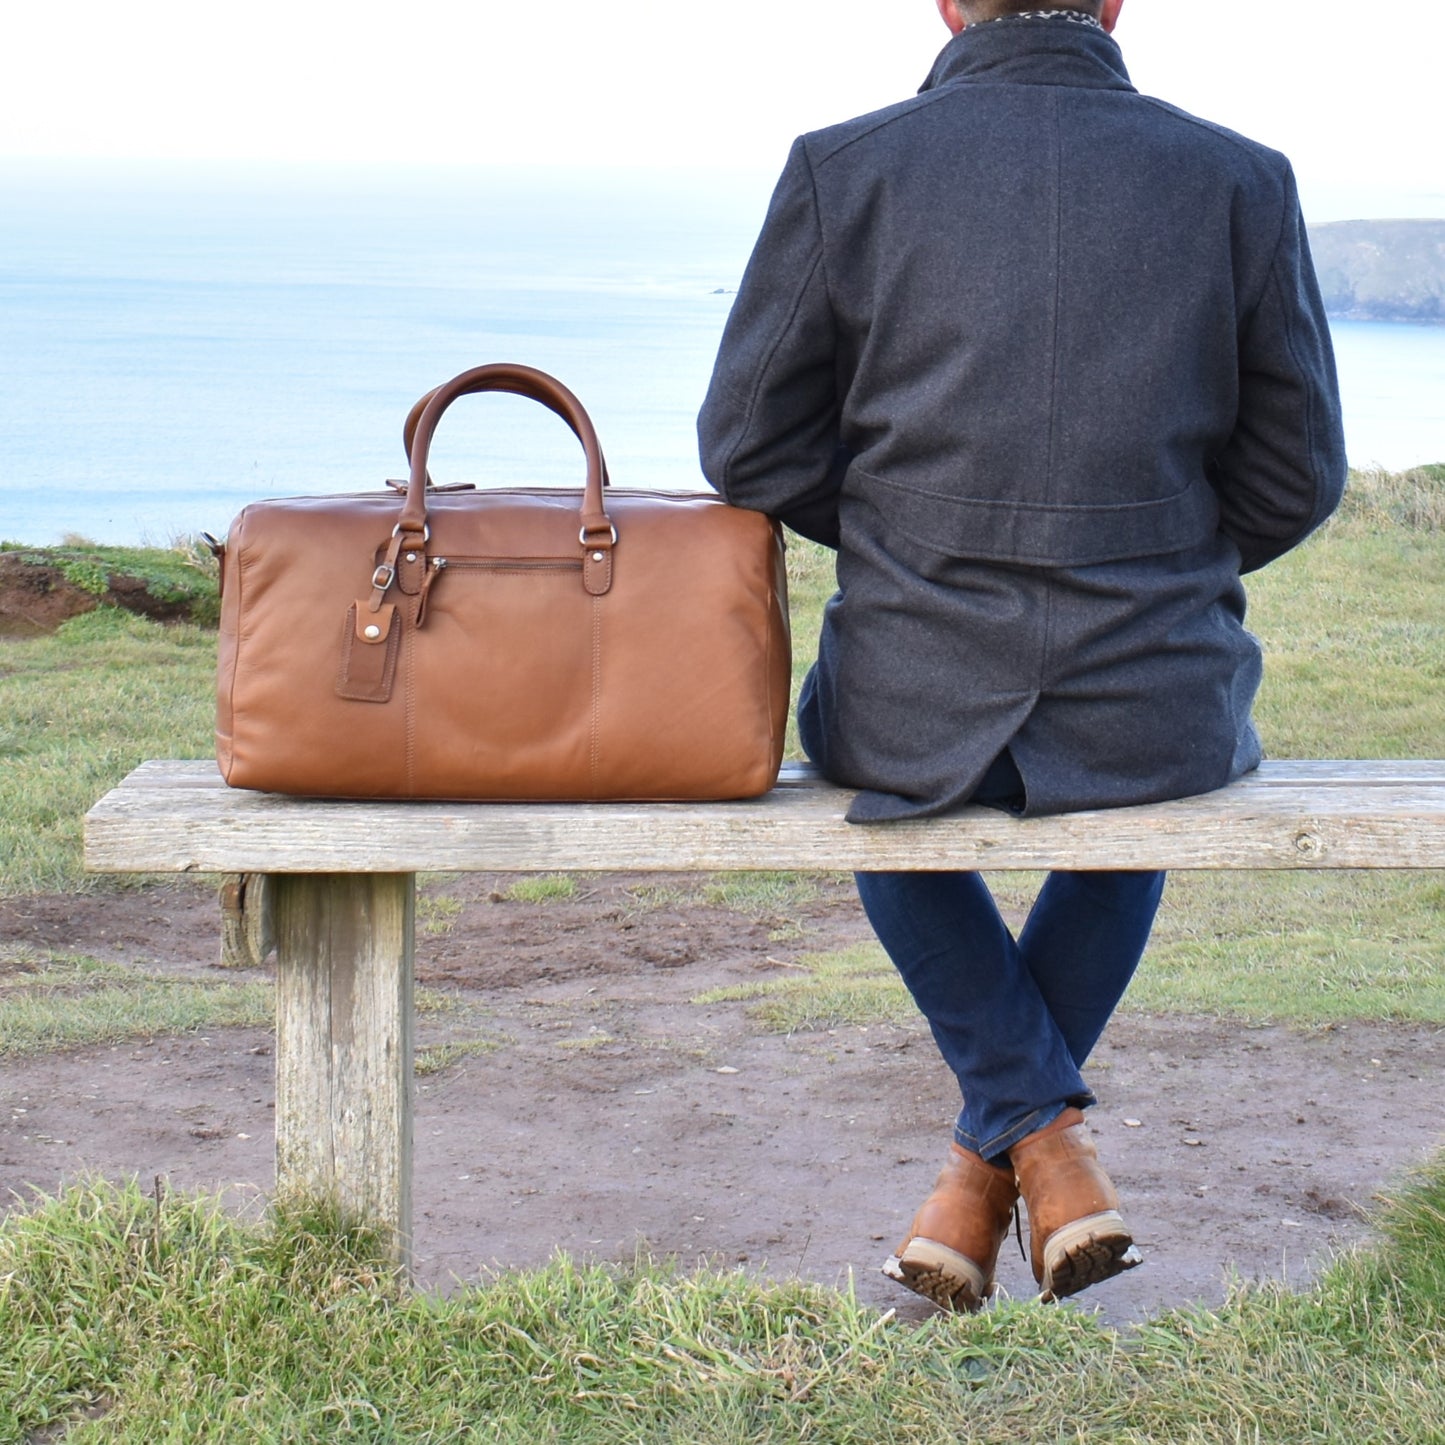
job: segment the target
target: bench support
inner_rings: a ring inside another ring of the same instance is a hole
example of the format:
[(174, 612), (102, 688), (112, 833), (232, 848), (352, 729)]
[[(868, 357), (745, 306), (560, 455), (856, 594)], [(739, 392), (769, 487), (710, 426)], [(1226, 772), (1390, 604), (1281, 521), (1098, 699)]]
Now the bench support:
[(414, 874), (273, 875), (270, 879), (277, 955), (276, 1114), (276, 1184), (279, 1197), (332, 1200), (346, 1215), (389, 1233), (396, 1262), (406, 1265), (411, 1233)]

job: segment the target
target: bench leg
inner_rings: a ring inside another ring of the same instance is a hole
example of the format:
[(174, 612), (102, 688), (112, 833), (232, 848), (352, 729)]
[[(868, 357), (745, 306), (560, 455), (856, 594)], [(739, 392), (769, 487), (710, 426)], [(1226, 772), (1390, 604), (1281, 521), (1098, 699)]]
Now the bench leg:
[(219, 890), (222, 930), (219, 965), (223, 968), (260, 968), (274, 948), (274, 938), (269, 876), (262, 874), (227, 875)]
[(278, 1195), (320, 1198), (335, 1202), (345, 1213), (389, 1233), (397, 1263), (407, 1264), (411, 1229), (414, 874), (277, 875), (271, 879), (277, 963), (276, 1098), (276, 1182)]

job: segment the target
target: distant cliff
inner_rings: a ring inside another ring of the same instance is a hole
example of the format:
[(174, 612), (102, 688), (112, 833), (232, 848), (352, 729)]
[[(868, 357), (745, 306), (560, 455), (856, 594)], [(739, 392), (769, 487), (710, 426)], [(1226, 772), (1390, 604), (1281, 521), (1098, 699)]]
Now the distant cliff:
[(1413, 219), (1343, 221), (1310, 226), (1310, 243), (1327, 310), (1331, 316), (1354, 320), (1445, 322), (1445, 220)]

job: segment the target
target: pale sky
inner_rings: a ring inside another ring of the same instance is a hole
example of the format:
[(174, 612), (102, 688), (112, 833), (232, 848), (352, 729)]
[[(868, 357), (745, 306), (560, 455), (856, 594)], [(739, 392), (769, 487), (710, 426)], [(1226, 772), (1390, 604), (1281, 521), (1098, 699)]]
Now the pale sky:
[[(571, 3), (429, 0), (383, 5), (370, 0), (253, 0), (227, 5), (188, 0), (73, 0), (9, 7), (4, 82), (0, 89), (0, 155), (380, 162), (658, 164), (778, 169), (793, 135), (913, 93), (947, 35), (930, 0), (578, 0)], [(1117, 35), (1137, 85), (1290, 153), (1304, 183), (1411, 187), (1445, 197), (1438, 106), (1445, 0), (1241, 0), (1127, 0)]]

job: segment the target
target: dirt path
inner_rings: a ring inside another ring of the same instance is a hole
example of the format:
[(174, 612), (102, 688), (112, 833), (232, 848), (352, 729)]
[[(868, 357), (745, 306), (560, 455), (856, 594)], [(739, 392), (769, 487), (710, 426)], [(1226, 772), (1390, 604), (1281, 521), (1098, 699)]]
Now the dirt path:
[[(957, 1099), (922, 1025), (853, 1027), (783, 1036), (762, 1033), (742, 1003), (695, 1004), (703, 990), (764, 977), (806, 953), (867, 938), (867, 926), (843, 883), (774, 917), (752, 917), (698, 900), (696, 878), (595, 877), (572, 900), (527, 904), (499, 899), (509, 881), (480, 875), (447, 884), (448, 912), (428, 915), (418, 943), (419, 982), (452, 995), (454, 1007), (422, 1015), (420, 1044), (484, 1036), (494, 1047), (418, 1079), (415, 1162), (416, 1249), (421, 1282), (443, 1288), (490, 1268), (542, 1263), (554, 1250), (625, 1261), (644, 1245), (659, 1254), (841, 1284), (850, 1274), (863, 1301), (920, 1318), (928, 1309), (876, 1273), (938, 1169)], [(1395, 1176), (1441, 1143), (1432, 1111), (1419, 1109), (1423, 1083), (1445, 1068), (1445, 1029), (1357, 1024), (1308, 1032), (1121, 1013), (1090, 1066), (1101, 1104), (1090, 1116), (1147, 1264), (1079, 1301), (1121, 1324), (1181, 1303), (1223, 1299), (1228, 1272), (1303, 1283), (1324, 1251), (1367, 1236), (1359, 1211)], [(226, 1189), (241, 1207), (258, 1209), (272, 1180), (272, 1038), (263, 1030), (223, 1030), (0, 1064), (0, 1198), (51, 1190), (80, 1172), (167, 1178), (180, 1191)], [(193, 884), (113, 894), (0, 901), (0, 970), (6, 944), (68, 950), (189, 975), (213, 970), (219, 940), (214, 898)], [(1029, 1269), (1010, 1245), (999, 1278), (1011, 1293), (1029, 1293)]]

